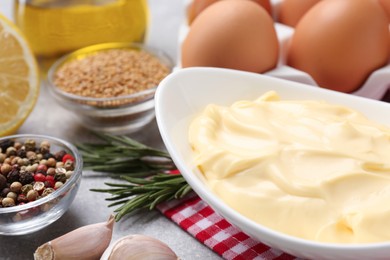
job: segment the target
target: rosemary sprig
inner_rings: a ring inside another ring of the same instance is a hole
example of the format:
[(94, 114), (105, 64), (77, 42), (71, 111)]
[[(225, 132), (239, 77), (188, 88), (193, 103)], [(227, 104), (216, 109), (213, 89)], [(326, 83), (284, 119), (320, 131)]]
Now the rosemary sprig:
[(140, 209), (147, 209), (152, 210), (160, 203), (174, 199), (180, 199), (190, 192), (192, 189), (183, 177), (179, 174), (168, 174), (173, 170), (177, 169), (168, 153), (145, 145), (125, 136), (116, 136), (96, 133), (96, 135), (101, 139), (102, 143), (91, 143), (79, 144), (78, 147), (83, 157), (84, 163), (84, 169), (110, 173), (116, 173), (124, 183), (104, 183), (111, 188), (103, 189), (91, 189), (91, 191), (111, 194), (107, 201), (115, 201), (107, 206), (111, 207), (121, 205), (113, 211), (116, 212), (115, 219), (118, 222), (123, 216)]
[(115, 216), (115, 220), (118, 221), (125, 215), (133, 212), (138, 209), (145, 209), (153, 210), (156, 206), (162, 202), (174, 199), (179, 199), (183, 197), (191, 191), (191, 187), (189, 185), (181, 175), (177, 175), (161, 173), (151, 177), (150, 179), (129, 177), (130, 176), (121, 176), (121, 178), (128, 182), (123, 184), (113, 183), (104, 183), (113, 188), (103, 189), (91, 189), (91, 191), (99, 192), (110, 193), (113, 197), (105, 199), (111, 201), (117, 201), (108, 205), (109, 207), (113, 206), (122, 205), (113, 211), (118, 213)]
[(171, 170), (176, 168), (169, 155), (167, 152), (144, 145), (126, 136), (118, 136), (96, 133), (96, 135), (104, 142), (100, 143), (90, 143), (78, 144), (77, 146), (83, 156), (84, 164), (84, 169), (104, 172), (126, 174), (133, 174), (134, 177), (144, 177), (157, 174), (158, 173), (165, 170)]

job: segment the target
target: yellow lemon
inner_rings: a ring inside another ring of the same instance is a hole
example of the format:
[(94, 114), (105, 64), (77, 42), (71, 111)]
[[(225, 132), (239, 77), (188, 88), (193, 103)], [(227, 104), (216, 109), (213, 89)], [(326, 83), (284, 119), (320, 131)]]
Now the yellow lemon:
[(15, 25), (5, 17), (0, 14), (0, 136), (5, 136), (16, 132), (28, 116), (36, 103), (39, 92), (39, 71), (36, 60), (29, 46), (27, 41), (23, 35)]

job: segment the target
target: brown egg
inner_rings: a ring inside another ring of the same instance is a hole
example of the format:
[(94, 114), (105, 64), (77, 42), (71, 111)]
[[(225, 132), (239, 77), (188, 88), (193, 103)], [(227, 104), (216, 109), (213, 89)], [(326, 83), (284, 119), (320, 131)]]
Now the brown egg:
[[(187, 9), (187, 12), (188, 24), (191, 24), (192, 22), (205, 8), (214, 3), (219, 1), (221, 0), (192, 0)], [(271, 15), (272, 9), (271, 5), (270, 0), (250, 0), (259, 4), (260, 5)]]
[[(389, 26), (389, 50), (390, 48), (390, 24)], [(390, 59), (390, 51), (389, 53), (389, 61)], [(390, 92), (390, 89), (389, 90)]]
[(389, 21), (390, 23), (390, 0), (378, 0), (379, 2), (382, 6), (387, 14)]
[(298, 22), (305, 13), (316, 4), (322, 0), (285, 0), (281, 2), (279, 11), (278, 20), (279, 22), (287, 25), (293, 27), (295, 27)]
[(261, 6), (271, 15), (272, 15), (272, 6), (270, 0), (251, 0), (257, 3)]
[(325, 0), (317, 4), (307, 12), (298, 24), (291, 39), (289, 48), (287, 52), (287, 65), (306, 72), (312, 76), (319, 86), (326, 88), (349, 93), (358, 89), (365, 81), (372, 72), (386, 64), (389, 56), (389, 32), (387, 16), (376, 0)]
[(192, 2), (188, 5), (187, 10), (187, 16), (188, 24), (191, 24), (196, 17), (207, 7), (216, 2), (220, 0), (192, 0)]
[(251, 1), (243, 0), (223, 0), (213, 4), (206, 9), (194, 20), (182, 45), (181, 60), (182, 67), (204, 66), (228, 68), (261, 73), (269, 70), (275, 67), (277, 63), (279, 54), (279, 46), (276, 33), (271, 16), (262, 8), (257, 4)]

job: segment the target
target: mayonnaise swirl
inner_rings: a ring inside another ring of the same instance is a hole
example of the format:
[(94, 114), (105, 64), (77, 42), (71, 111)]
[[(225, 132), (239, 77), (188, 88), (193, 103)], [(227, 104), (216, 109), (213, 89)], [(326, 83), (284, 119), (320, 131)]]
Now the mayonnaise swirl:
[(272, 229), (305, 239), (335, 243), (364, 243), (390, 240), (390, 128), (371, 121), (360, 113), (347, 107), (314, 100), (294, 101), (280, 100), (276, 92), (269, 92), (254, 101), (239, 101), (228, 107), (210, 104), (191, 123), (189, 131), (189, 141), (194, 150), (195, 162), (204, 175), (208, 185), (218, 196), (234, 209), (251, 219)]

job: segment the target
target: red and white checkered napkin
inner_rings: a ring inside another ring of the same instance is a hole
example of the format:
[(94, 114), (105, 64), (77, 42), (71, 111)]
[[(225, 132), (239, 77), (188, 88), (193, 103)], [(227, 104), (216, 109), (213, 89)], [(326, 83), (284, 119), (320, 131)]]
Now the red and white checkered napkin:
[(194, 194), (181, 201), (171, 201), (159, 205), (158, 208), (163, 214), (208, 247), (213, 250), (225, 259), (232, 260), (250, 259), (275, 260), (298, 260), (298, 258), (269, 247), (250, 237), (237, 228), (233, 226), (222, 217), (213, 211), (213, 209), (209, 206), (195, 194)]

